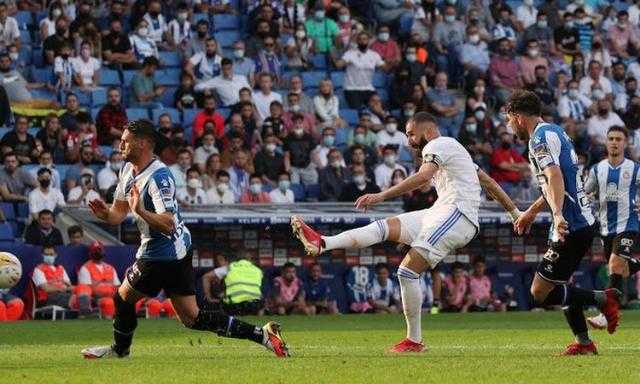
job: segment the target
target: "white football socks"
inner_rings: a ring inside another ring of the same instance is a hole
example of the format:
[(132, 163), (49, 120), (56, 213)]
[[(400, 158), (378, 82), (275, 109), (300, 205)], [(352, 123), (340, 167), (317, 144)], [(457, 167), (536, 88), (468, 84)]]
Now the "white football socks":
[(421, 329), (421, 311), (423, 299), (419, 281), (420, 275), (404, 266), (399, 266), (397, 273), (401, 290), (402, 304), (407, 326), (407, 338), (416, 343), (422, 342)]
[(384, 241), (388, 238), (389, 233), (387, 223), (385, 220), (379, 220), (365, 226), (346, 231), (334, 236), (323, 236), (322, 238), (325, 244), (323, 251), (326, 251), (334, 249), (357, 248), (365, 248)]

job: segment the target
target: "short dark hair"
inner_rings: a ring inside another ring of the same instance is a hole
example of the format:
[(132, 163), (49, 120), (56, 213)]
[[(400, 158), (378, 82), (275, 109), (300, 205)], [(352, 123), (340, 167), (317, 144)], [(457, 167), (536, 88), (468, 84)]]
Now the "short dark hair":
[(79, 233), (83, 234), (83, 230), (81, 226), (79, 225), (72, 225), (67, 229), (67, 233), (69, 237), (77, 233)]
[(383, 269), (385, 269), (389, 270), (389, 268), (387, 264), (382, 262), (378, 263), (377, 263), (374, 268), (376, 273)]
[(278, 173), (278, 177), (279, 177), (283, 175), (285, 175), (290, 178), (291, 177), (289, 172), (287, 171), (283, 171), (285, 170), (281, 171)]
[(257, 178), (261, 180), (262, 180), (262, 175), (258, 173), (254, 173), (250, 175), (250, 179), (249, 180)]
[(530, 116), (540, 116), (542, 111), (542, 103), (536, 94), (530, 91), (524, 90), (515, 90), (507, 101), (505, 108), (505, 112), (509, 114), (522, 114)]
[(384, 153), (385, 151), (390, 150), (396, 153), (398, 152), (398, 148), (397, 145), (391, 144), (386, 144), (383, 148), (382, 152)]
[(129, 122), (126, 128), (132, 134), (137, 138), (141, 138), (149, 140), (154, 146), (156, 142), (156, 132), (153, 124), (150, 120), (146, 119), (140, 119)]
[(156, 57), (152, 56), (149, 56), (144, 59), (142, 65), (144, 66), (142, 67), (152, 66), (159, 67), (159, 61)]
[(42, 167), (38, 169), (37, 174), (38, 177), (47, 173), (51, 176), (52, 174), (51, 170), (45, 167)]
[(76, 122), (80, 124), (89, 124), (92, 122), (91, 115), (88, 113), (84, 111), (79, 111), (76, 116)]
[(229, 177), (230, 179), (230, 176), (228, 172), (224, 170), (221, 170), (217, 172), (216, 177), (218, 179), (222, 177)]
[(417, 112), (411, 119), (411, 121), (415, 124), (427, 123), (428, 122), (432, 123), (437, 124), (435, 117), (431, 114), (427, 112), (421, 111), (422, 112)]
[(39, 218), (45, 215), (49, 215), (54, 216), (53, 212), (51, 210), (47, 209), (44, 209), (38, 212), (38, 216)]
[(451, 269), (452, 271), (456, 269), (463, 269), (464, 271), (464, 266), (461, 262), (457, 261), (453, 263), (452, 262)]
[(221, 61), (221, 66), (230, 65), (234, 64), (233, 63), (230, 59), (225, 57)]
[(201, 173), (198, 167), (197, 166), (193, 166), (189, 168), (186, 172), (187, 175), (192, 172), (197, 172), (199, 176)]
[(614, 125), (609, 128), (607, 132), (607, 135), (612, 132), (621, 132), (625, 137), (626, 140), (629, 136), (629, 133), (627, 129), (626, 128), (622, 126)]
[(485, 259), (482, 255), (479, 255), (475, 256), (472, 263), (473, 263), (473, 265), (480, 263), (486, 263), (485, 260)]
[(283, 270), (290, 268), (294, 268), (295, 270), (295, 265), (291, 262), (287, 262), (282, 266), (282, 270)]

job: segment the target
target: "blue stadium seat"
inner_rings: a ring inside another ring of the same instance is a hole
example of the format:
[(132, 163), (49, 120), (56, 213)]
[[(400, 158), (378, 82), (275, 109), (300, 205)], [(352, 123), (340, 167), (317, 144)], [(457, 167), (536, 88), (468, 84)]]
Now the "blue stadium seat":
[(196, 13), (192, 15), (191, 25), (194, 26), (201, 20), (209, 21), (209, 16), (205, 13)]
[[(91, 96), (90, 92), (81, 91), (80, 89), (74, 89), (74, 92), (78, 99), (79, 104), (84, 107), (90, 107), (92, 102)], [(65, 102), (66, 101), (66, 97), (64, 97)]]
[(133, 78), (137, 72), (138, 71), (132, 70), (127, 70), (122, 72), (123, 76), (123, 83), (126, 87), (130, 87), (131, 83)]
[(98, 114), (101, 108), (95, 107), (93, 109), (92, 107), (90, 111), (92, 119), (94, 121), (95, 121)]
[(11, 203), (4, 202), (0, 202), (0, 210), (2, 210), (4, 214), (5, 219), (10, 221), (16, 219), (16, 216), (13, 204)]
[(37, 68), (32, 71), (34, 82), (41, 83), (50, 83), (54, 80), (54, 75), (52, 67), (48, 67), (50, 68)]
[(35, 89), (31, 90), (31, 96), (35, 99), (52, 99), (52, 100), (56, 99), (56, 93), (47, 89), (41, 88), (37, 89)]
[(105, 88), (97, 88), (91, 91), (91, 106), (94, 107), (101, 106), (107, 103), (107, 92)]
[(182, 126), (186, 129), (187, 127), (191, 127), (194, 119), (196, 115), (199, 111), (198, 109), (186, 109), (183, 111), (182, 120)]
[(71, 165), (67, 164), (56, 164), (56, 169), (58, 172), (60, 176), (60, 178), (63, 182), (65, 180), (67, 172)]
[(19, 53), (19, 60), (24, 62), (27, 66), (32, 64), (32, 50), (31, 46), (21, 46)]
[(311, 184), (306, 186), (306, 197), (308, 201), (315, 201), (319, 200), (320, 194), (320, 185), (318, 184)]
[(127, 108), (126, 110), (127, 116), (129, 120), (145, 119), (149, 119), (149, 114), (147, 109), (139, 108)]
[(328, 65), (327, 64), (326, 56), (322, 54), (317, 54), (312, 57), (312, 63), (314, 68), (317, 69), (327, 69)]
[(229, 117), (231, 111), (230, 108), (222, 107), (218, 108), (215, 110), (222, 115), (225, 120)]
[(358, 123), (359, 119), (358, 115), (358, 111), (354, 109), (341, 109), (339, 112), (340, 116), (351, 126), (355, 126)]
[(37, 68), (41, 68), (44, 66), (43, 57), (43, 53), (42, 48), (32, 47), (31, 52), (32, 57), (31, 59), (31, 63)]
[(340, 128), (336, 130), (335, 146), (345, 145), (347, 142), (348, 135), (349, 133), (349, 129), (347, 128)]
[(28, 128), (27, 133), (33, 136), (34, 136), (39, 132), (40, 128), (36, 127), (30, 127), (32, 128)]
[(39, 26), (41, 21), (49, 16), (49, 14), (48, 10), (44, 10), (35, 14), (35, 25), (37, 25)]
[(337, 72), (331, 72), (331, 78), (333, 85), (334, 89), (342, 89), (344, 85), (344, 72), (340, 72), (336, 71)]
[(159, 101), (166, 107), (173, 107), (174, 105), (174, 95), (178, 87), (172, 86), (167, 86), (164, 93), (161, 96)]
[(29, 31), (21, 30), (20, 33), (20, 39), (22, 46), (30, 46), (32, 43), (31, 35)]
[(399, 161), (404, 162), (412, 162), (413, 160), (413, 156), (409, 149), (403, 146), (400, 148), (399, 157)]
[(152, 121), (156, 124), (158, 124), (159, 117), (164, 114), (167, 113), (171, 116), (172, 121), (175, 123), (179, 123), (181, 120), (181, 115), (180, 111), (174, 108), (166, 108), (164, 109), (156, 109), (152, 110)]
[(180, 80), (181, 68), (166, 68), (168, 69), (159, 70), (155, 72), (154, 77), (155, 81), (160, 85), (169, 86), (177, 86), (180, 84)]
[(14, 236), (13, 230), (11, 226), (8, 222), (2, 222), (4, 223), (0, 223), (0, 241), (14, 241), (15, 237)]
[(17, 218), (27, 218), (29, 215), (29, 207), (27, 203), (17, 203), (16, 206), (16, 210)]
[(106, 68), (101, 68), (99, 74), (99, 85), (104, 86), (117, 86), (121, 85), (120, 75), (118, 71)]
[(385, 88), (387, 85), (387, 75), (383, 73), (379, 72), (375, 72), (372, 80), (374, 88)]
[(5, 127), (1, 127), (0, 130), (0, 139), (6, 134), (12, 130), (11, 128)]
[(303, 201), (304, 201), (305, 196), (305, 192), (304, 187), (302, 184), (292, 184), (291, 186), (291, 190), (293, 191), (295, 199), (296, 202)]
[(111, 155), (113, 151), (113, 147), (109, 145), (103, 145), (99, 147), (103, 155), (108, 159)]
[(216, 31), (227, 30), (236, 30), (239, 24), (239, 20), (236, 15), (224, 14), (214, 15), (214, 27)]
[(15, 16), (17, 22), (20, 30), (21, 30), (21, 34), (29, 29), (29, 27), (34, 25), (33, 17), (31, 13), (32, 12), (24, 11), (19, 11)]
[(215, 33), (215, 37), (219, 45), (223, 47), (230, 47), (234, 44), (233, 43), (239, 40), (240, 40), (241, 36), (239, 32), (237, 31), (223, 31)]
[(318, 88), (320, 81), (326, 78), (327, 74), (321, 71), (311, 71), (309, 72), (303, 72), (302, 75), (303, 86), (305, 90), (312, 88)]
[(168, 67), (181, 67), (182, 63), (180, 56), (177, 52), (169, 51), (160, 51), (159, 54), (160, 61), (163, 66)]

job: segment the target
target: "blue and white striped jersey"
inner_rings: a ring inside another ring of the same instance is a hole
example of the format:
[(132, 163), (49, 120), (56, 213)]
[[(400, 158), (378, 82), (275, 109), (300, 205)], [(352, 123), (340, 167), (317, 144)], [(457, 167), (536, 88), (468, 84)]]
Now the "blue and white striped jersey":
[[(590, 202), (584, 190), (582, 177), (578, 168), (578, 159), (572, 141), (560, 126), (547, 123), (539, 123), (535, 129), (529, 141), (529, 155), (531, 166), (541, 188), (543, 195), (547, 198), (549, 185), (543, 172), (547, 167), (555, 165), (559, 166), (563, 176), (565, 191), (565, 197), (562, 212), (564, 219), (569, 223), (569, 232), (574, 232), (591, 225), (595, 222), (591, 209)], [(549, 235), (553, 235), (553, 224)]]
[(388, 306), (400, 302), (400, 293), (399, 288), (391, 279), (387, 279), (385, 286), (382, 286), (377, 278), (374, 277), (371, 286), (371, 292), (370, 290), (371, 299), (377, 302), (383, 303)]
[(178, 260), (184, 258), (191, 246), (191, 236), (181, 217), (176, 197), (175, 181), (168, 167), (158, 159), (154, 159), (151, 163), (135, 176), (132, 164), (127, 162), (121, 170), (114, 196), (115, 200), (127, 200), (134, 182), (137, 186), (142, 200), (146, 210), (158, 214), (169, 212), (173, 214), (175, 229), (171, 236), (152, 229), (141, 217), (134, 213), (134, 218), (140, 233), (140, 246), (137, 252), (137, 258), (167, 261), (172, 260)]
[(624, 159), (622, 163), (615, 167), (610, 164), (609, 160), (605, 159), (593, 166), (585, 186), (586, 193), (595, 193), (598, 204), (598, 216), (602, 236), (614, 235), (628, 231), (640, 231), (638, 213), (634, 211), (638, 190), (640, 165), (629, 159)]

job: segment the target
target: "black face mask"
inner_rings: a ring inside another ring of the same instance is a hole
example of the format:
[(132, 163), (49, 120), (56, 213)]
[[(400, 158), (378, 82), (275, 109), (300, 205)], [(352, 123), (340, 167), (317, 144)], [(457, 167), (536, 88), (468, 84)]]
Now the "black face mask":
[(203, 38), (206, 37), (207, 33), (207, 31), (198, 31), (197, 33), (199, 38)]
[(503, 48), (499, 49), (499, 54), (503, 56), (509, 56), (510, 52), (508, 48), (506, 49)]
[(50, 186), (51, 180), (49, 179), (43, 179), (38, 181), (41, 187), (46, 189), (47, 188)]
[(368, 44), (358, 44), (358, 49), (362, 52), (366, 52), (367, 48), (368, 48)]
[(536, 81), (539, 83), (544, 83), (546, 79), (545, 77), (536, 77)]
[(511, 144), (507, 142), (503, 142), (501, 145), (502, 148), (505, 149), (509, 149), (511, 148)]
[(95, 261), (93, 262), (98, 262), (102, 260), (103, 258), (103, 254), (101, 253), (94, 253), (89, 256), (91, 260)]
[(635, 95), (636, 91), (635, 89), (627, 89), (626, 91), (627, 95), (631, 96)]
[(216, 54), (215, 52), (211, 53), (210, 52), (206, 52), (206, 56), (209, 58), (211, 58), (215, 56)]
[(159, 14), (159, 12), (154, 11), (150, 11), (149, 13), (152, 17), (157, 18)]
[(5, 73), (7, 73), (11, 71), (11, 68), (0, 68), (0, 72)]
[(599, 108), (598, 110), (598, 114), (601, 116), (606, 116), (608, 112), (608, 109), (606, 108)]
[(91, 164), (91, 160), (85, 159), (86, 158), (81, 158), (81, 160), (82, 164), (86, 166)]
[(69, 54), (61, 54), (61, 57), (65, 60), (67, 60), (69, 58)]
[(64, 28), (56, 28), (56, 34), (61, 37), (65, 35), (66, 33), (66, 29)]

